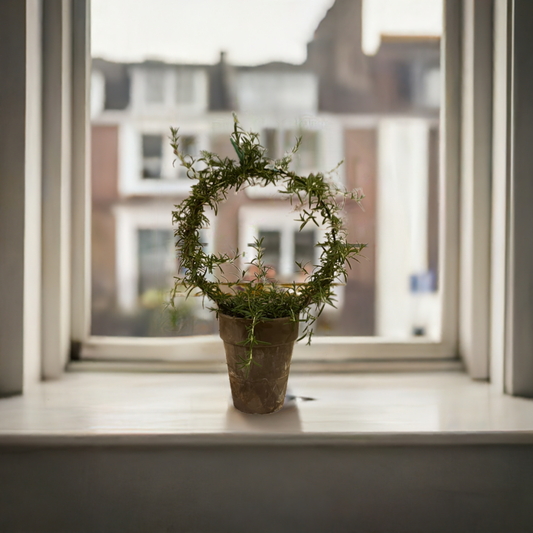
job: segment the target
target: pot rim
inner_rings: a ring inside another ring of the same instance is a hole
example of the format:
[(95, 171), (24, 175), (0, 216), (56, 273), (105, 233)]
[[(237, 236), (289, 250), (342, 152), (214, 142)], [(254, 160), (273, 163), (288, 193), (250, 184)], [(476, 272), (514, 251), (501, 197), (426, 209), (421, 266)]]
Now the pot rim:
[[(225, 314), (219, 311), (218, 314), (219, 318), (220, 316), (224, 317), (224, 319), (228, 320), (241, 321), (250, 322), (253, 320), (248, 318), (234, 317)], [(267, 323), (272, 323), (278, 321), (292, 321), (290, 316), (286, 316), (288, 317), (283, 317), (279, 318), (262, 320), (256, 324)], [(295, 322), (299, 322), (299, 318), (294, 321)]]

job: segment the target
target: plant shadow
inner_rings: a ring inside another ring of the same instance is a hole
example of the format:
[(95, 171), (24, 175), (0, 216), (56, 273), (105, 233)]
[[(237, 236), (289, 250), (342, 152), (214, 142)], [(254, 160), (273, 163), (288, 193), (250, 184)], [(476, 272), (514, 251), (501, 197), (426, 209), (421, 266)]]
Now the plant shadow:
[(298, 434), (302, 432), (302, 426), (300, 417), (299, 404), (304, 401), (309, 401), (314, 399), (301, 397), (295, 395), (289, 391), (287, 391), (285, 402), (283, 407), (275, 413), (267, 415), (253, 415), (240, 412), (233, 405), (231, 397), (228, 399), (229, 403), (226, 415), (226, 431), (240, 433), (261, 433), (284, 434)]

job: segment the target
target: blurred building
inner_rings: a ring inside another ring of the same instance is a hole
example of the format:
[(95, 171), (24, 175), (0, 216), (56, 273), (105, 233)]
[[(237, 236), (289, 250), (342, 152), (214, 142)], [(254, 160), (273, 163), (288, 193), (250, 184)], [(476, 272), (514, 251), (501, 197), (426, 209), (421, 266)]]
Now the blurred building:
[[(168, 290), (177, 271), (171, 222), (171, 209), (187, 195), (191, 183), (182, 168), (173, 165), (174, 157), (168, 141), (169, 126), (179, 126), (183, 151), (193, 156), (206, 149), (228, 157), (236, 157), (228, 138), (233, 126), (232, 111), (236, 111), (244, 127), (259, 132), (270, 157), (280, 157), (302, 135), (302, 145), (293, 167), (300, 173), (329, 170), (344, 160), (336, 178), (350, 188), (362, 188), (365, 194), (364, 211), (354, 204), (346, 212), (350, 241), (369, 243), (365, 258), (351, 271), (347, 285), (338, 289), (338, 310), (330, 309), (323, 316), (316, 333), (328, 335), (380, 335), (404, 337), (414, 334), (432, 334), (438, 322), (436, 297), (438, 253), (438, 186), (439, 40), (434, 38), (384, 36), (376, 56), (366, 56), (361, 49), (362, 0), (337, 0), (318, 26), (303, 65), (275, 63), (251, 67), (230, 66), (222, 52), (216, 65), (177, 65), (150, 61), (138, 64), (117, 64), (94, 58), (92, 79), (93, 309), (93, 334), (110, 335), (202, 334), (216, 331), (212, 315), (201, 307), (200, 300), (184, 302), (180, 331), (170, 330), (160, 314), (161, 295)], [(263, 238), (268, 262), (274, 266), (281, 280), (295, 278), (295, 260), (316, 263), (320, 228), (299, 232), (286, 203), (273, 191), (255, 188), (228, 198), (204, 235), (207, 248), (225, 253), (244, 248), (255, 236)]]

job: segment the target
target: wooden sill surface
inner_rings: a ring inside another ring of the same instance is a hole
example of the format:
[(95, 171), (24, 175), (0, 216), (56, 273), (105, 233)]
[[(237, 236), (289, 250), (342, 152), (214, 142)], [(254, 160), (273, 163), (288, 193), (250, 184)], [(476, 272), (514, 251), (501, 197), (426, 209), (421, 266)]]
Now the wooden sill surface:
[(102, 445), (255, 444), (445, 444), (514, 444), (533, 443), (533, 401), (501, 395), (493, 391), (489, 384), (472, 381), (461, 372), (378, 374), (296, 374), (290, 377), (289, 393), (299, 398), (274, 415), (250, 416), (236, 411), (231, 404), (228, 380), (226, 374), (130, 373), (66, 373), (62, 380), (39, 384), (20, 396), (0, 400), (0, 444)]

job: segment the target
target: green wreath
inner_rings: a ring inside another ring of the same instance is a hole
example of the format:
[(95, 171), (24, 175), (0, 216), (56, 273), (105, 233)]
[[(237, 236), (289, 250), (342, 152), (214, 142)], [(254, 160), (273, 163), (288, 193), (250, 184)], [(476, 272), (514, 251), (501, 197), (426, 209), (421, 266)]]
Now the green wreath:
[[(180, 203), (172, 213), (175, 229), (176, 245), (182, 276), (176, 277), (169, 304), (173, 308), (177, 293), (185, 291), (188, 297), (195, 290), (214, 303), (213, 311), (234, 317), (250, 319), (251, 323), (246, 343), (248, 356), (242, 363), (248, 369), (253, 361), (253, 347), (259, 343), (254, 334), (256, 323), (289, 316), (294, 322), (300, 319), (307, 324), (299, 340), (307, 336), (310, 344), (313, 331), (312, 326), (327, 304), (334, 306), (335, 296), (333, 287), (338, 282), (346, 283), (348, 269), (366, 245), (349, 243), (341, 212), (347, 200), (361, 201), (363, 196), (359, 190), (348, 191), (334, 182), (330, 176), (338, 167), (325, 174), (319, 173), (300, 176), (288, 169), (300, 145), (300, 137), (292, 150), (279, 160), (269, 159), (257, 133), (244, 131), (234, 114), (234, 127), (230, 140), (239, 160), (222, 158), (212, 152), (202, 151), (197, 159), (180, 152), (178, 129), (171, 127), (171, 145), (182, 166), (186, 168), (188, 178), (195, 181), (187, 198)], [(257, 255), (248, 264), (257, 266), (256, 278), (249, 282), (242, 281), (246, 273), (237, 266), (237, 260), (245, 255), (236, 251), (235, 255), (206, 253), (201, 240), (201, 230), (209, 226), (209, 220), (205, 213), (206, 207), (218, 214), (218, 205), (225, 200), (230, 190), (238, 191), (249, 186), (265, 186), (283, 184), (279, 190), (299, 212), (300, 231), (309, 223), (326, 228), (323, 241), (316, 245), (321, 249), (319, 265), (314, 265), (314, 271), (310, 274), (304, 265), (296, 262), (299, 269), (307, 276), (304, 283), (285, 285), (269, 280), (267, 276), (268, 267), (263, 263), (262, 242), (256, 239), (253, 245)], [(237, 281), (228, 281), (223, 266), (227, 264), (233, 265), (238, 270)]]

